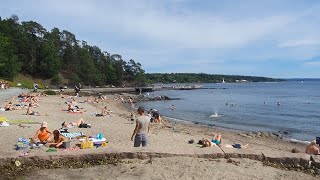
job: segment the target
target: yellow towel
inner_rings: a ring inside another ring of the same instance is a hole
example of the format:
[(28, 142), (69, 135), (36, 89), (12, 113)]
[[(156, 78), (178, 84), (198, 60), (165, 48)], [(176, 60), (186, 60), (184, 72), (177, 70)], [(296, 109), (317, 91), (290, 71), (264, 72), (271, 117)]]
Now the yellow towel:
[(42, 124), (40, 122), (36, 122), (31, 120), (11, 120), (5, 119), (7, 120), (1, 120), (0, 118), (0, 122), (6, 121), (7, 122), (11, 124)]
[(6, 121), (7, 121), (7, 117), (3, 116), (0, 116), (0, 120), (1, 122)]

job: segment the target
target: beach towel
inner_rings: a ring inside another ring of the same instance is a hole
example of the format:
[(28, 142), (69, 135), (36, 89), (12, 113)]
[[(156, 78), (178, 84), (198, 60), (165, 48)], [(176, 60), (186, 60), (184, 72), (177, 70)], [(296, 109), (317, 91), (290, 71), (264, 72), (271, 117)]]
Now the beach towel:
[(75, 138), (79, 136), (81, 136), (85, 135), (81, 132), (78, 132), (74, 133), (61, 133), (61, 135), (67, 138), (71, 139)]
[(5, 121), (11, 124), (42, 124), (40, 122), (36, 122), (31, 120), (1, 120), (0, 118), (0, 122), (4, 122)]
[(69, 111), (66, 113), (75, 114), (82, 114), (84, 112), (69, 112)]
[(6, 121), (7, 121), (7, 117), (3, 116), (0, 116), (0, 120), (1, 122)]

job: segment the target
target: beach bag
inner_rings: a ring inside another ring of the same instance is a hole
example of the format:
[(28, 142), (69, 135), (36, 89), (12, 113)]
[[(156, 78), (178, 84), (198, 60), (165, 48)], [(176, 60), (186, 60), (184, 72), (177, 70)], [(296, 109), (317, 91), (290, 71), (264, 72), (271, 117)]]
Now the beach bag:
[(81, 144), (80, 148), (83, 149), (88, 149), (93, 148), (94, 145), (92, 141), (89, 141), (89, 139), (87, 137), (86, 140), (81, 142)]

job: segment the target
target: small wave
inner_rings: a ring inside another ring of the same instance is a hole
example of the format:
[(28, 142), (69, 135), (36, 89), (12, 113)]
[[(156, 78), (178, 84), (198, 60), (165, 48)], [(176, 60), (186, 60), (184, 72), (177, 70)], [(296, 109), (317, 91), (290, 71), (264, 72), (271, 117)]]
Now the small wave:
[(217, 113), (215, 113), (211, 115), (210, 114), (210, 118), (216, 118), (222, 116), (220, 115), (216, 112)]
[(166, 116), (163, 116), (163, 117), (172, 121), (180, 122), (193, 124), (196, 123), (191, 121), (179, 119)]
[(310, 144), (310, 141), (296, 140), (298, 139), (290, 138), (284, 138), (291, 142), (296, 143), (309, 144)]

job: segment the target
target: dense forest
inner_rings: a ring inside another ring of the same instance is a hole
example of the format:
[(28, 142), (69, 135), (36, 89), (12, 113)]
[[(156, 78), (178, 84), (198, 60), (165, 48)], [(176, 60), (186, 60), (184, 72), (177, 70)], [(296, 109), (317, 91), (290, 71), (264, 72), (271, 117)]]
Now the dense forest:
[(128, 61), (123, 60), (121, 55), (103, 51), (99, 47), (90, 45), (85, 41), (76, 39), (75, 35), (68, 31), (55, 28), (48, 31), (39, 23), (32, 21), (19, 22), (19, 17), (13, 14), (10, 18), (2, 19), (0, 16), (0, 77), (7, 80), (14, 81), (17, 75), (26, 75), (40, 79), (50, 80), (50, 84), (56, 85), (81, 83), (92, 86), (114, 85), (118, 86), (126, 84), (131, 86), (138, 85), (143, 85), (146, 83), (169, 83), (178, 82), (176, 83), (221, 82), (223, 78), (227, 82), (236, 82), (236, 80), (245, 80), (253, 82), (262, 81), (279, 81), (275, 79), (262, 77), (240, 76), (200, 74), (190, 73), (152, 74), (145, 74), (141, 64), (132, 59)]
[(76, 39), (75, 35), (68, 31), (55, 28), (48, 31), (39, 23), (32, 21), (19, 22), (18, 16), (12, 14), (12, 17), (5, 19), (0, 19), (0, 77), (13, 81), (16, 75), (20, 74), (31, 75), (29, 76), (45, 79), (51, 79), (51, 84), (72, 83), (77, 83), (81, 82), (86, 85), (121, 85), (125, 82), (145, 82), (145, 73), (140, 64), (131, 59), (128, 61), (123, 60), (121, 55), (117, 54), (112, 54), (102, 50), (98, 47), (89, 45), (86, 41), (81, 41)]
[(281, 79), (276, 79), (264, 77), (249, 76), (231, 75), (218, 75), (214, 74), (194, 73), (176, 73), (164, 74), (155, 73), (151, 74), (146, 74), (147, 79), (152, 82), (165, 83), (216, 83), (220, 83), (224, 80), (226, 83), (231, 82), (269, 82), (284, 81)]

